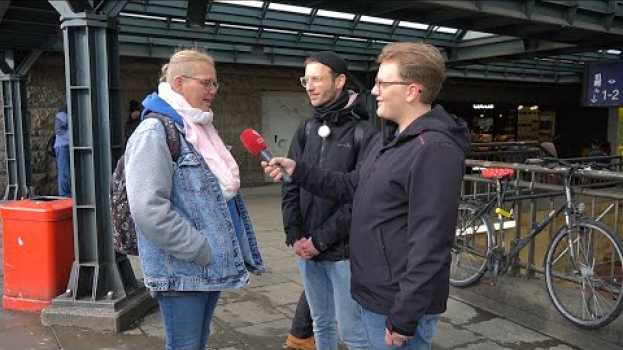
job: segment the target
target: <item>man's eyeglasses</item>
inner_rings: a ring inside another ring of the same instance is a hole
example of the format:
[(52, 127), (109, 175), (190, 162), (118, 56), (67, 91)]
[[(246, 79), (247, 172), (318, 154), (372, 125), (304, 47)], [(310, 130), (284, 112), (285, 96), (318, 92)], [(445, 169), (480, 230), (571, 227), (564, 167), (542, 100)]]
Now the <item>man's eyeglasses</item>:
[[(301, 86), (306, 89), (309, 83), (316, 84), (324, 80), (326, 80), (326, 77), (317, 76), (313, 76), (309, 77), (304, 76), (299, 78)], [(337, 75), (334, 74), (331, 78), (333, 79), (337, 78)]]
[(217, 91), (219, 88), (219, 84), (218, 82), (211, 79), (202, 79), (186, 75), (182, 75), (182, 77), (189, 79), (195, 80), (197, 81), (205, 88), (212, 91)]
[(384, 86), (395, 85), (409, 85), (414, 83), (415, 82), (401, 81), (381, 81), (377, 79), (375, 79), (374, 83), (374, 87), (378, 87), (380, 91), (380, 89)]

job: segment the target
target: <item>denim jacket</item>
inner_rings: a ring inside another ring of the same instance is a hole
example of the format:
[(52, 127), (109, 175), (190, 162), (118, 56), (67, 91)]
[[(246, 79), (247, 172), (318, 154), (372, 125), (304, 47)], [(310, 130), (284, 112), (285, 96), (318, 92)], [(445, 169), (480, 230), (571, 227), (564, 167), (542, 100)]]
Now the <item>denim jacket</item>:
[[(141, 173), (126, 162), (126, 175), (131, 212), (136, 221), (139, 253), (143, 269), (145, 285), (153, 292), (166, 291), (208, 291), (242, 287), (249, 282), (249, 271), (259, 273), (265, 271), (259, 250), (254, 229), (244, 202), (240, 193), (226, 203), (215, 176), (210, 170), (201, 156), (196, 153), (180, 133), (180, 155), (175, 163), (171, 163), (173, 173), (170, 192), (170, 210), (174, 210), (173, 216), (182, 216), (184, 224), (191, 224), (193, 233), (199, 236), (189, 241), (206, 241), (197, 243), (198, 246), (209, 245), (209, 262), (189, 255), (176, 254), (165, 248), (166, 244), (157, 239), (151, 239), (143, 230), (132, 203), (149, 203), (137, 200), (133, 201), (133, 197), (149, 195), (150, 189), (144, 188), (139, 190), (129, 188), (138, 181), (132, 182), (129, 178)], [(156, 120), (144, 120), (130, 139), (125, 161), (142, 161), (132, 157), (133, 138), (152, 136), (156, 132), (164, 143), (165, 137), (164, 127)], [(164, 149), (153, 150), (153, 153), (165, 153), (171, 158), (165, 143), (159, 146)], [(144, 173), (150, 171), (157, 172), (157, 169), (140, 169), (144, 177), (157, 175)], [(185, 247), (195, 243), (189, 242)]]

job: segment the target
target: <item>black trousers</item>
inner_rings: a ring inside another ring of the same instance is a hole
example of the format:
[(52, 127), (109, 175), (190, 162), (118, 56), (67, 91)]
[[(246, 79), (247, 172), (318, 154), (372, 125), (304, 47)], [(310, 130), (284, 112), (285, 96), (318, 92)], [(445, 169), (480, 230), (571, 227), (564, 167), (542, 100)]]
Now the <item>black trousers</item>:
[(313, 322), (311, 316), (309, 307), (304, 290), (299, 299), (291, 327), (290, 334), (298, 338), (307, 338), (313, 336)]

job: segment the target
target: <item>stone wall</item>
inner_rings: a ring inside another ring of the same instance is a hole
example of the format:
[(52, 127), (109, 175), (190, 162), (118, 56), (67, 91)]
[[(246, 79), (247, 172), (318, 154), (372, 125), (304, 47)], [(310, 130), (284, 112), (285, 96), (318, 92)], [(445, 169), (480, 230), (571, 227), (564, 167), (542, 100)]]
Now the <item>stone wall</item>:
[(58, 109), (65, 104), (65, 82), (64, 65), (61, 54), (46, 53), (42, 55), (25, 78), (28, 113), (31, 120), (30, 138), (31, 150), (32, 184), (36, 194), (57, 194), (57, 189), (55, 159), (47, 152), (46, 147), (49, 139), (54, 133), (54, 116)]
[[(239, 163), (243, 186), (252, 186), (264, 184), (264, 178), (257, 159), (248, 154), (239, 142), (239, 134), (245, 128), (250, 127), (260, 130), (262, 125), (262, 93), (266, 91), (302, 91), (297, 79), (302, 74), (302, 69), (294, 69), (217, 63), (217, 71), (221, 88), (213, 106), (215, 117), (215, 124), (225, 143), (232, 146), (232, 153)], [(65, 81), (63, 56), (59, 53), (45, 53), (34, 65), (25, 80), (29, 114), (32, 122), (30, 135), (32, 156), (33, 185), (37, 194), (55, 194), (57, 190), (54, 158), (46, 153), (46, 143), (53, 133), (54, 116), (57, 109), (65, 103)], [(120, 75), (121, 86), (120, 95), (121, 111), (124, 126), (128, 113), (128, 106), (131, 99), (142, 100), (144, 96), (155, 90), (163, 60), (122, 57)], [(6, 187), (6, 174), (4, 166), (0, 175), (0, 190)], [(4, 154), (4, 140), (0, 146), (0, 154)]]

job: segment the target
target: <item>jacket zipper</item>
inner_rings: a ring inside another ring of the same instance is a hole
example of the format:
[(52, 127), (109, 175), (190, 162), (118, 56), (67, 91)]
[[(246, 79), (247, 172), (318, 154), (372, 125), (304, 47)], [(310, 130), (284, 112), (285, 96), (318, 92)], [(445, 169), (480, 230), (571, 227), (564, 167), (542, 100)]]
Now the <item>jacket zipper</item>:
[(393, 273), (392, 275), (391, 265), (389, 264), (389, 260), (387, 256), (387, 253), (383, 235), (382, 231), (378, 231), (377, 234), (379, 238), (379, 242), (381, 250), (382, 258), (383, 259), (386, 266), (387, 266), (388, 276), (391, 281)]

